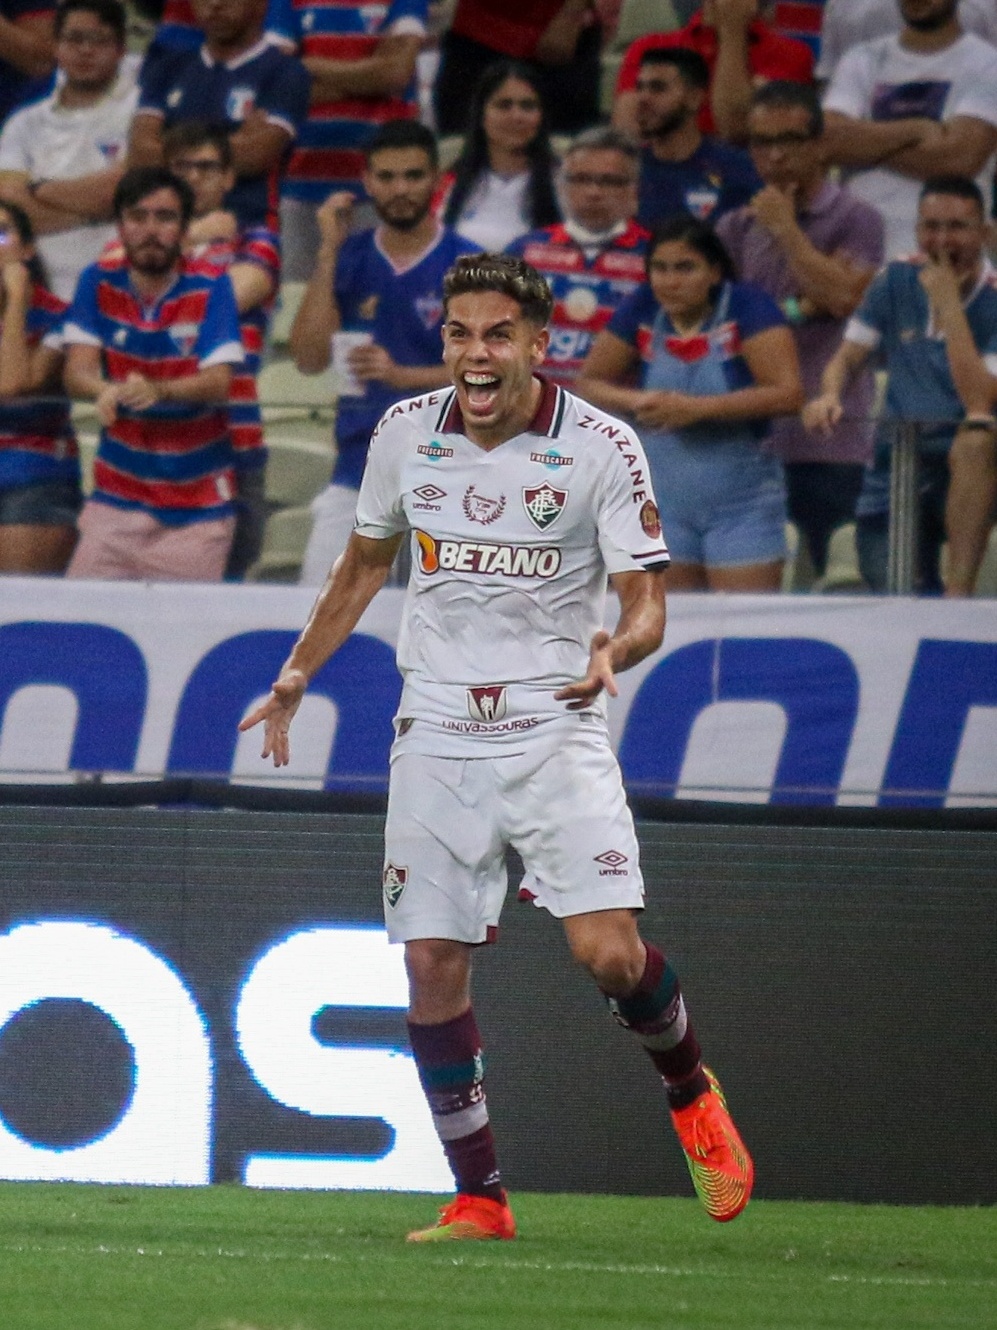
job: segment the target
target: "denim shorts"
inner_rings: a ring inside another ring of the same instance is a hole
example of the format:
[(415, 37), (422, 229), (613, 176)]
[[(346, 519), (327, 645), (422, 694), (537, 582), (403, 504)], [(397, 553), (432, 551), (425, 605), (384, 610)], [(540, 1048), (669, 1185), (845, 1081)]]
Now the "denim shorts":
[(80, 488), (77, 482), (69, 480), (50, 480), (0, 489), (0, 526), (24, 525), (39, 526), (75, 526), (82, 499)]
[(781, 561), (786, 555), (785, 530), (787, 518), (785, 482), (780, 460), (762, 453), (755, 444), (740, 442), (687, 443), (673, 437), (648, 435), (645, 444), (665, 537), (673, 561), (711, 567), (732, 567)]

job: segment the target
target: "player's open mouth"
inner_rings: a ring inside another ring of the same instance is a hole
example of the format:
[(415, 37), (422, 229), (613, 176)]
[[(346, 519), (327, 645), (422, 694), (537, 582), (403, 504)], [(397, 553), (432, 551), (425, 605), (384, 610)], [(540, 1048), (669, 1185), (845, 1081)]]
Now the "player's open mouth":
[(493, 375), (486, 373), (467, 373), (462, 377), (469, 405), (475, 413), (487, 414), (494, 406), (501, 380)]

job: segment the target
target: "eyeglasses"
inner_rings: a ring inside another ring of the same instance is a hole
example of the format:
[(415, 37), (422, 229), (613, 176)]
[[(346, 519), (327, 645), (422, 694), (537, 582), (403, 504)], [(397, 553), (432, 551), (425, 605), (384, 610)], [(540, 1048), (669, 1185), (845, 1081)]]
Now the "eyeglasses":
[(631, 184), (631, 180), (627, 177), (613, 175), (579, 172), (565, 174), (564, 179), (566, 184), (579, 187), (595, 186), (607, 189), (621, 189)]
[(177, 159), (172, 164), (172, 168), (175, 172), (184, 173), (220, 174), (227, 169), (222, 162), (216, 160), (200, 159)]
[(779, 135), (766, 136), (751, 134), (748, 140), (750, 148), (763, 151), (769, 149), (798, 147), (815, 141), (815, 136), (811, 134), (798, 132), (790, 132)]
[(118, 37), (113, 33), (90, 32), (68, 32), (64, 31), (58, 35), (57, 40), (73, 47), (81, 48), (87, 46), (101, 49), (120, 45)]

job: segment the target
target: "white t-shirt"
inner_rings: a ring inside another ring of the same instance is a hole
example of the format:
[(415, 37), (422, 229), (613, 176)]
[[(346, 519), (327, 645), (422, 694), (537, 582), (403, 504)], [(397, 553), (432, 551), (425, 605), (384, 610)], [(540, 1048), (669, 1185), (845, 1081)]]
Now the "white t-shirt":
[[(120, 76), (114, 88), (96, 106), (65, 110), (59, 105), (60, 90), (12, 114), (0, 134), (0, 171), (26, 172), (30, 180), (66, 180), (104, 170), (125, 160), (130, 122), (138, 102), (138, 89), (133, 77)], [(39, 237), (37, 247), (49, 273), (49, 285), (56, 295), (67, 301), (72, 299), (81, 270), (98, 259), (105, 245), (117, 235), (114, 225), (109, 222), (82, 226)]]
[[(944, 50), (927, 54), (906, 51), (894, 35), (856, 46), (845, 54), (824, 97), (824, 109), (857, 118), (884, 121), (916, 116), (939, 122), (961, 116), (977, 118), (997, 127), (997, 49), (972, 34), (965, 34)], [(881, 167), (850, 173), (847, 181), (850, 191), (879, 209), (884, 219), (887, 260), (916, 249), (914, 229), (921, 181)], [(977, 179), (989, 207), (994, 173), (993, 155)]]
[[(820, 54), (815, 76), (824, 81), (831, 79), (843, 55), (855, 45), (900, 32), (903, 26), (903, 20), (897, 0), (826, 0), (822, 20)], [(997, 3), (993, 0), (961, 0), (958, 11), (959, 22), (964, 32), (970, 32), (997, 46)]]
[(532, 229), (528, 209), (529, 173), (523, 173), (512, 176), (502, 176), (488, 169), (479, 177), (466, 199), (460, 214), (453, 223), (453, 229), (488, 252), (500, 253), (514, 240)]
[[(407, 748), (441, 756), (476, 756), (522, 747), (530, 732), (545, 733), (570, 714), (552, 693), (586, 674), (592, 635), (603, 626), (608, 574), (645, 569), (668, 561), (643, 449), (632, 429), (552, 384), (547, 384), (531, 428), (488, 452), (467, 439), (454, 390), (442, 390), (397, 404), (386, 413), (373, 436), (357, 505), (356, 531), (380, 540), (405, 531), (413, 532), (413, 562), (396, 655), (404, 681), (397, 726)], [(605, 712), (602, 697), (588, 711), (602, 723)]]

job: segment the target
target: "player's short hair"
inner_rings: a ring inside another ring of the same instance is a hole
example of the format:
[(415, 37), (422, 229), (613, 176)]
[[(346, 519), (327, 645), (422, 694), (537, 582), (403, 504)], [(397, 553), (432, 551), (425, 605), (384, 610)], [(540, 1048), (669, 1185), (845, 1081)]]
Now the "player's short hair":
[(635, 180), (639, 174), (640, 156), (640, 147), (631, 137), (620, 130), (608, 125), (592, 127), (578, 134), (571, 142), (562, 156), (562, 168), (574, 153), (585, 151), (610, 151), (618, 153), (627, 160), (629, 170)]
[(365, 147), (365, 154), (368, 164), (376, 153), (390, 149), (406, 149), (417, 148), (425, 152), (433, 169), (437, 169), (439, 158), (437, 139), (432, 131), (420, 122), (409, 119), (397, 119), (384, 123), (377, 131)]
[(162, 138), (164, 158), (167, 162), (185, 152), (193, 151), (208, 146), (216, 150), (221, 164), (226, 170), (232, 168), (233, 160), (229, 133), (224, 125), (203, 121), (192, 120), (177, 122), (164, 131)]
[(688, 87), (704, 91), (708, 90), (710, 79), (709, 67), (705, 59), (698, 51), (687, 47), (678, 46), (651, 48), (643, 52), (640, 61), (640, 69), (652, 65), (671, 65), (676, 69), (683, 81)]
[(178, 198), (183, 226), (187, 226), (193, 216), (195, 202), (193, 192), (187, 183), (164, 167), (158, 166), (134, 167), (123, 175), (115, 190), (112, 203), (113, 216), (117, 222), (126, 210), (134, 206), (149, 195), (162, 189), (170, 189)]
[(927, 179), (922, 186), (919, 196), (919, 202), (932, 195), (940, 195), (968, 199), (975, 203), (982, 218), (987, 213), (983, 194), (975, 180), (970, 177), (954, 174), (940, 174)]
[(798, 108), (806, 111), (808, 118), (808, 135), (812, 140), (821, 137), (824, 127), (824, 116), (819, 96), (814, 86), (786, 80), (774, 80), (757, 89), (753, 94), (750, 109), (763, 108), (786, 109)]
[(61, 0), (56, 7), (54, 21), (54, 32), (56, 39), (60, 38), (68, 17), (74, 12), (86, 12), (92, 14), (102, 24), (113, 30), (119, 46), (125, 46), (127, 22), (125, 9), (120, 0)]
[(546, 326), (552, 316), (554, 301), (549, 285), (537, 270), (521, 259), (504, 254), (481, 253), (459, 257), (446, 274), (443, 281), (444, 314), (446, 314), (450, 300), (459, 295), (480, 292), (496, 292), (512, 299), (519, 305), (523, 317), (541, 327)]

